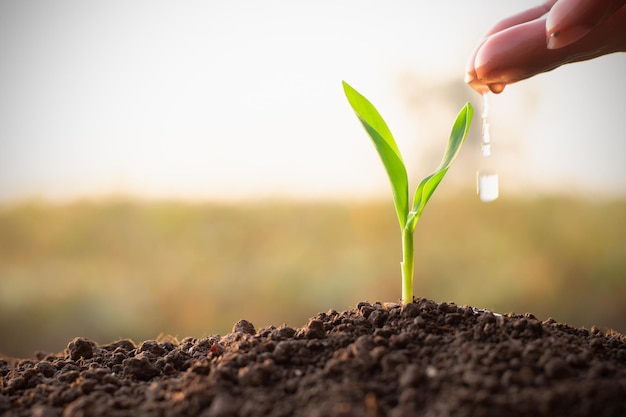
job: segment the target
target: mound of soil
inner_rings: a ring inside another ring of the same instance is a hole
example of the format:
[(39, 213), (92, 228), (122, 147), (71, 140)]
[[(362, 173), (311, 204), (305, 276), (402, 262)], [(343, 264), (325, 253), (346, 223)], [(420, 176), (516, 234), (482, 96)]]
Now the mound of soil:
[(472, 416), (626, 416), (626, 337), (620, 334), (575, 328), (550, 320), (541, 322), (531, 315), (499, 315), (466, 307), (420, 299), (406, 305), (360, 303), (357, 308), (343, 312), (331, 311), (314, 316), (304, 328), (272, 327), (257, 330), (246, 320), (236, 323), (231, 334), (197, 339), (146, 341), (138, 345), (127, 339), (100, 346), (82, 337), (72, 340), (62, 355), (39, 355), (33, 360), (0, 361), (1, 382), (0, 415), (41, 417), (136, 416), (198, 416), (207, 417), (254, 416)]

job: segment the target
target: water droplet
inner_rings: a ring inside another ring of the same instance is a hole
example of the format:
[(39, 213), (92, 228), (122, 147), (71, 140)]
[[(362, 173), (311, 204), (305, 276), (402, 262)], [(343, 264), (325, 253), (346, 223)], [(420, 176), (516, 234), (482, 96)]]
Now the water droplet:
[(502, 92), (506, 86), (506, 84), (504, 83), (493, 83), (488, 85), (490, 90), (495, 94), (498, 94)]
[(498, 174), (492, 171), (477, 171), (477, 190), (479, 197), (482, 202), (489, 202), (493, 201), (497, 199), (499, 195), (499, 184)]

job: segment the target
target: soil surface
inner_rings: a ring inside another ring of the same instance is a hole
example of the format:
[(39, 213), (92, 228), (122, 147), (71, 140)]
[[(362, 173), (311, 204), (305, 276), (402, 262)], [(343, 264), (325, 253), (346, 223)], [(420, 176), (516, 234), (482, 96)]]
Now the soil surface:
[(357, 308), (343, 312), (331, 311), (314, 316), (303, 328), (269, 327), (257, 331), (249, 321), (238, 321), (229, 335), (135, 343), (124, 339), (103, 346), (83, 338), (72, 339), (64, 353), (57, 355), (38, 354), (36, 359), (14, 361), (0, 360), (0, 416), (64, 417), (113, 416), (190, 416), (213, 417), (246, 416), (426, 416), (478, 417), (483, 416), (626, 416), (626, 337), (620, 334), (575, 328), (550, 320), (541, 322), (531, 315), (499, 315), (466, 307), (420, 299), (406, 305), (360, 303)]

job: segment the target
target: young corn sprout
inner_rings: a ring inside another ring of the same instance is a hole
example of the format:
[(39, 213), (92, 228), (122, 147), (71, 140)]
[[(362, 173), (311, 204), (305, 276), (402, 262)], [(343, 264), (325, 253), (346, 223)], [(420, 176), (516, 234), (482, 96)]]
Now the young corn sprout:
[(445, 153), (438, 168), (420, 182), (415, 192), (412, 206), (409, 206), (408, 179), (404, 162), (399, 149), (387, 125), (375, 107), (362, 95), (344, 81), (343, 86), (347, 98), (351, 106), (370, 137), (379, 155), (390, 179), (394, 202), (402, 234), (402, 260), (401, 264), (402, 278), (402, 304), (413, 302), (414, 243), (413, 236), (416, 225), (425, 206), (458, 154), (467, 135), (473, 115), (473, 109), (470, 103), (466, 103), (459, 113), (453, 126)]

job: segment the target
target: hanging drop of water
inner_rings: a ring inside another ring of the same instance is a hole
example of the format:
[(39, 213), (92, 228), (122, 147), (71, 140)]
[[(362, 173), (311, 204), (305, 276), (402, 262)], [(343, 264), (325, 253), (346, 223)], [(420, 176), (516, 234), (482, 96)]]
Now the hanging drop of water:
[(506, 84), (504, 83), (493, 83), (488, 85), (489, 88), (492, 92), (497, 94), (502, 92), (506, 86)]
[(483, 107), (481, 115), (482, 122), (481, 155), (480, 167), (477, 173), (477, 190), (479, 197), (482, 202), (488, 202), (496, 200), (499, 195), (498, 173), (491, 167), (492, 161), (491, 154), (492, 154), (490, 133), (488, 120), (489, 112), (488, 98), (487, 93), (483, 93)]

